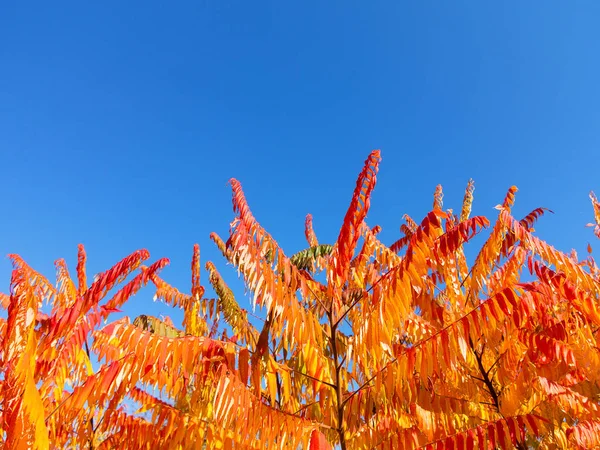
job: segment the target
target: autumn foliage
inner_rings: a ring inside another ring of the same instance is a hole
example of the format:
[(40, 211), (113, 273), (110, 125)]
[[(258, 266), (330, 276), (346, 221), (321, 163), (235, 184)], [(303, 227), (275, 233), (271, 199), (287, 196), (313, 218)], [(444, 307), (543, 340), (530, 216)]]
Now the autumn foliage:
[[(141, 249), (88, 282), (85, 249), (80, 245), (75, 278), (71, 276), (63, 259), (56, 262), (55, 285), (14, 254), (10, 293), (0, 297), (5, 319), (0, 319), (0, 427), (4, 448), (175, 449), (215, 448), (392, 449), (596, 448), (600, 446), (600, 351), (596, 337), (600, 326), (600, 272), (591, 254), (582, 260), (557, 250), (534, 235), (533, 223), (547, 211), (540, 207), (518, 221), (511, 213), (517, 188), (510, 188), (493, 223), (483, 216), (471, 216), (474, 185), (469, 181), (459, 216), (443, 208), (441, 187), (436, 188), (432, 210), (418, 222), (405, 215), (399, 239), (386, 245), (378, 239), (379, 227), (365, 223), (380, 161), (380, 151), (373, 151), (364, 164), (336, 242), (320, 243), (309, 214), (306, 221), (307, 249), (289, 256), (253, 216), (238, 180), (232, 180), (234, 217), (226, 241), (214, 233), (210, 237), (244, 281), (248, 292), (245, 309), (211, 261), (204, 266), (214, 298), (205, 296), (198, 245), (194, 247), (189, 293), (178, 290), (159, 277), (168, 259), (148, 264), (150, 253)], [(113, 321), (111, 315), (147, 284), (153, 286), (159, 299), (185, 312), (181, 329), (167, 320), (147, 316)], [(592, 193), (595, 234), (600, 237), (600, 204)], [(480, 249), (469, 248), (469, 241), (485, 229), (487, 236)]]

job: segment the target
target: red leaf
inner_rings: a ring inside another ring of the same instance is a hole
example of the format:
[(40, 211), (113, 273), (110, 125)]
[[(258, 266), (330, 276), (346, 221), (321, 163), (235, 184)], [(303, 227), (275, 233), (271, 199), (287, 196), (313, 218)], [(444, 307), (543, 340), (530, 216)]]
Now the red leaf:
[(331, 258), (333, 262), (328, 273), (328, 280), (338, 287), (346, 280), (352, 257), (359, 239), (359, 229), (365, 218), (369, 209), (371, 194), (375, 186), (380, 158), (380, 154), (379, 150), (374, 150), (367, 159), (357, 181), (355, 191), (345, 217), (336, 243)]
[(331, 450), (332, 448), (326, 439), (323, 433), (322, 433), (317, 430), (313, 430), (311, 434), (310, 442), (309, 447), (310, 450)]
[(249, 354), (248, 350), (244, 348), (240, 350), (239, 355), (239, 370), (240, 378), (243, 384), (246, 385), (248, 381), (249, 367)]
[(151, 364), (150, 364), (146, 366), (144, 370), (143, 376), (145, 376), (152, 370), (154, 366)]
[(539, 430), (535, 421), (534, 416), (530, 415), (528, 415), (524, 418), (526, 418), (527, 422), (532, 433), (537, 436), (539, 435)]

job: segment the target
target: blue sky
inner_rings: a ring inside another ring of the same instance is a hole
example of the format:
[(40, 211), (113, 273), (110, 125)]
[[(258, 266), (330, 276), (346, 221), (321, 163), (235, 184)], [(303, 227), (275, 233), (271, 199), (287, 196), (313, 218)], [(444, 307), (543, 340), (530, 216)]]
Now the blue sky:
[[(383, 160), (368, 222), (383, 226), (383, 240), (395, 241), (404, 212), (419, 220), (429, 209), (436, 183), (444, 185), (446, 206), (458, 209), (469, 177), (476, 181), (474, 212), (492, 218), (509, 185), (520, 187), (515, 212), (518, 217), (541, 205), (556, 212), (540, 221), (539, 234), (561, 250), (583, 249), (594, 236), (584, 225), (593, 219), (587, 192), (600, 189), (598, 174), (600, 150), (600, 65), (598, 58), (600, 2), (391, 2), (378, 1), (222, 2), (4, 2), (0, 8), (0, 157), (3, 216), (0, 222), (0, 254), (18, 253), (44, 274), (54, 276), (53, 260), (63, 256), (74, 273), (77, 243), (87, 245), (90, 277), (138, 248), (147, 248), (154, 259), (165, 256), (172, 260), (163, 277), (183, 290), (189, 291), (192, 244), (201, 244), (203, 262), (213, 260), (227, 281), (237, 288), (235, 271), (228, 267), (207, 237), (213, 230), (225, 237), (232, 215), (228, 178), (239, 178), (256, 217), (290, 254), (306, 246), (303, 235), (304, 217), (310, 211), (321, 242), (335, 239), (364, 159), (373, 147), (382, 149)], [(152, 303), (153, 288), (147, 288), (124, 309), (129, 315), (171, 313), (167, 306)], [(1, 291), (9, 292), (10, 262), (0, 259)]]

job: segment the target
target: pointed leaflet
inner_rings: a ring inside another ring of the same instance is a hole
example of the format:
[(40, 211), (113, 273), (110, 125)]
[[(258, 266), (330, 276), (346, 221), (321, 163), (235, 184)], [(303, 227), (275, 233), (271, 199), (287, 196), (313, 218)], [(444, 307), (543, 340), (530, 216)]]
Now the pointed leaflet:
[(317, 430), (313, 430), (311, 434), (310, 442), (309, 447), (310, 450), (331, 450), (331, 446), (328, 442), (324, 434)]
[(392, 252), (397, 253), (405, 247), (410, 241), (410, 239), (412, 235), (412, 233), (410, 233), (398, 239), (398, 240), (391, 244), (389, 248)]
[(57, 291), (57, 300), (55, 304), (59, 309), (63, 309), (72, 306), (77, 299), (78, 292), (69, 274), (66, 263), (64, 259), (60, 259), (55, 262), (57, 273), (57, 279), (56, 283)]
[[(525, 217), (518, 222), (529, 231), (533, 231), (533, 226), (536, 221), (546, 212), (554, 213), (552, 211), (546, 208), (536, 208)], [(507, 256), (513, 247), (517, 240), (515, 234), (510, 229), (502, 245), (501, 255)]]
[(86, 267), (86, 262), (87, 256), (83, 244), (78, 244), (78, 261), (77, 265), (78, 287), (78, 294), (81, 295), (85, 294), (87, 287)]
[[(316, 302), (320, 301), (319, 286), (308, 274), (297, 269), (276, 242), (260, 225), (253, 216), (248, 205), (241, 186), (237, 180), (229, 180), (232, 186), (234, 210), (239, 215), (232, 223), (225, 256), (236, 266), (243, 276), (248, 289), (252, 294), (252, 304), (266, 309), (267, 314), (272, 314), (271, 335), (282, 337), (288, 351), (299, 345), (314, 343), (316, 348), (322, 349), (324, 330), (319, 321), (319, 312), (308, 307), (310, 301)], [(304, 301), (300, 302), (297, 294), (299, 290)]]
[(594, 400), (556, 382), (551, 381), (544, 377), (537, 377), (537, 382), (541, 388), (540, 391), (546, 394), (550, 402), (557, 404), (561, 410), (570, 411), (573, 417), (597, 417), (600, 412), (600, 408)]
[(100, 274), (94, 283), (90, 286), (85, 295), (85, 306), (96, 304), (103, 299), (112, 288), (121, 282), (134, 270), (138, 268), (142, 261), (149, 259), (150, 255), (146, 249), (136, 251), (116, 264), (110, 269)]
[(417, 230), (418, 226), (411, 217), (406, 214), (403, 217), (407, 224), (402, 224), (400, 227), (401, 231), (406, 235), (392, 244), (389, 248), (392, 252), (397, 253), (405, 246), (409, 243), (412, 235)]
[(442, 186), (437, 184), (436, 189), (434, 195), (433, 210), (439, 210), (441, 211), (443, 207), (443, 193)]
[(245, 385), (247, 384), (248, 380), (249, 368), (250, 370), (249, 361), (250, 357), (249, 356), (249, 352), (246, 348), (242, 348), (239, 352), (238, 370), (241, 382)]
[(167, 265), (169, 264), (169, 260), (166, 258), (162, 258), (147, 268), (142, 266), (141, 272), (115, 294), (106, 304), (101, 307), (104, 319), (106, 318), (110, 312), (117, 310), (132, 296), (136, 294), (139, 290), (149, 282), (151, 277), (154, 276)]
[[(387, 254), (391, 256), (396, 262), (399, 262), (399, 258), (377, 240), (376, 235), (380, 232), (381, 228), (377, 225), (372, 231), (364, 222), (360, 231), (364, 237), (364, 241), (361, 249), (356, 257), (352, 260), (351, 267), (351, 279), (349, 280), (348, 289), (353, 289), (353, 295), (356, 297), (363, 294), (359, 293), (368, 285), (372, 285), (375, 281), (376, 272), (370, 263), (374, 255), (382, 249), (387, 250)], [(384, 256), (382, 253), (380, 262), (385, 265)], [(389, 268), (394, 264), (388, 264)]]
[(484, 216), (476, 216), (458, 224), (438, 238), (436, 244), (435, 252), (438, 259), (442, 259), (455, 253), (460, 246), (474, 237), (481, 229), (489, 227), (489, 222)]
[(35, 385), (34, 375), (35, 371), (35, 355), (37, 344), (35, 329), (35, 319), (41, 299), (36, 292), (36, 277), (27, 265), (16, 263), (11, 282), (11, 296), (8, 312), (6, 335), (4, 343), (4, 379), (1, 385), (2, 412), (0, 426), (5, 433), (5, 448), (25, 448), (26, 441), (31, 440), (35, 449), (49, 449), (48, 430), (45, 423), (45, 412), (40, 395)]
[(184, 318), (183, 323), (186, 333), (195, 336), (202, 336), (207, 330), (207, 325), (204, 319), (200, 315), (200, 304), (202, 297), (204, 294), (204, 289), (200, 284), (200, 248), (198, 244), (194, 244), (194, 248), (191, 266), (192, 278), (191, 295), (190, 302), (184, 307)]
[[(401, 258), (394, 252), (380, 241), (376, 235), (382, 230), (378, 225), (371, 230), (366, 223), (363, 223), (359, 233), (364, 237), (364, 244), (359, 254), (352, 262), (352, 267), (356, 269), (356, 274), (368, 275), (363, 271), (369, 269), (373, 275), (379, 277), (379, 272), (392, 269), (400, 264)], [(367, 264), (371, 258), (371, 262)]]
[(226, 243), (222, 240), (218, 234), (214, 232), (212, 232), (209, 237), (214, 242), (217, 247), (221, 252), (225, 258), (229, 259), (227, 247)]
[(364, 352), (365, 361), (372, 359), (368, 355), (374, 350), (372, 344), (376, 342), (392, 347), (394, 336), (393, 331), (401, 327), (414, 308), (414, 302), (413, 297), (431, 289), (430, 282), (426, 276), (433, 263), (434, 241), (442, 235), (443, 231), (440, 217), (447, 217), (446, 213), (439, 211), (432, 211), (423, 220), (416, 232), (412, 236), (406, 255), (401, 262), (385, 273), (381, 275), (381, 279), (376, 282), (376, 287), (373, 291), (372, 300), (364, 303), (364, 308), (353, 325), (357, 343), (356, 347), (359, 352)]
[[(600, 311), (598, 310), (597, 301), (590, 289), (587, 289), (579, 283), (571, 281), (568, 279), (564, 272), (556, 272), (544, 265), (530, 258), (529, 263), (529, 268), (531, 275), (535, 274), (541, 282), (549, 285), (565, 298), (591, 322), (600, 325)], [(536, 292), (539, 288), (534, 284), (525, 285), (526, 289)], [(591, 281), (593, 284), (593, 277)]]
[(470, 179), (466, 188), (462, 206), (460, 218), (459, 217), (460, 222), (463, 222), (469, 218), (471, 211), (472, 204), (473, 198), (473, 193), (475, 188), (474, 185), (474, 180)]
[(255, 444), (257, 439), (260, 443), (260, 448), (279, 448), (284, 429), (287, 433), (285, 441), (289, 444), (291, 448), (296, 448), (300, 442), (305, 442), (302, 448), (306, 448), (308, 433), (315, 428), (315, 423), (276, 409), (268, 405), (257, 396), (234, 375), (223, 367), (218, 382), (214, 398), (214, 424), (220, 428), (230, 430), (233, 440), (249, 446)]
[(600, 284), (588, 273), (583, 268), (573, 261), (563, 253), (558, 251), (534, 235), (522, 225), (513, 218), (507, 210), (502, 210), (500, 214), (500, 220), (508, 225), (515, 234), (516, 238), (521, 241), (525, 247), (533, 253), (538, 254), (545, 261), (555, 266), (558, 272), (563, 272), (568, 280), (572, 282), (588, 292), (600, 295)]
[(155, 317), (145, 315), (141, 315), (136, 317), (133, 324), (141, 329), (160, 336), (171, 337), (181, 337), (185, 334), (174, 327)]
[[(401, 378), (412, 380), (412, 369), (403, 369), (409, 360), (411, 365), (416, 363), (416, 369), (422, 379), (452, 368), (452, 365), (446, 367), (450, 354), (444, 348), (449, 342), (452, 349), (452, 355), (462, 354), (465, 360), (468, 351), (467, 340), (476, 340), (485, 335), (493, 333), (495, 329), (490, 329), (485, 325), (492, 320), (499, 322), (503, 322), (507, 319), (511, 321), (521, 320), (528, 315), (524, 308), (522, 303), (511, 288), (506, 288), (483, 302), (461, 318), (442, 329), (414, 343), (409, 347), (399, 347), (394, 359), (373, 375), (372, 379), (375, 384), (380, 377), (385, 377), (390, 370), (397, 366), (402, 367)], [(402, 384), (397, 384), (397, 395), (403, 394)], [(515, 314), (516, 310), (520, 314)]]
[(234, 296), (233, 292), (226, 284), (217, 270), (213, 263), (209, 261), (205, 264), (209, 274), (209, 280), (218, 297), (218, 309), (222, 313), (227, 323), (231, 326), (233, 333), (240, 336), (247, 344), (256, 345), (258, 338), (258, 332), (249, 322), (247, 316), (247, 312), (240, 308)]
[[(505, 222), (501, 220), (497, 220), (488, 239), (477, 256), (472, 269), (470, 294), (469, 296), (472, 301), (477, 297), (479, 293), (486, 285), (486, 280), (501, 254), (502, 244), (505, 238), (507, 227)], [(514, 195), (518, 189), (513, 185), (509, 190), (500, 209), (499, 219), (506, 213), (509, 213), (511, 208), (514, 203)]]
[(40, 295), (40, 302), (44, 300), (51, 301), (56, 293), (55, 287), (50, 283), (48, 279), (32, 268), (18, 255), (14, 254), (9, 254), (8, 256), (12, 262), (14, 270), (22, 269), (21, 275), (27, 279), (22, 282), (27, 282), (30, 286), (35, 286), (36, 290), (36, 295)]
[(6, 310), (9, 307), (10, 303), (10, 296), (6, 294), (2, 293), (0, 293), (0, 307), (1, 307)]
[[(529, 414), (519, 416), (503, 418), (495, 421), (490, 421), (485, 425), (479, 426), (458, 432), (454, 435), (439, 439), (424, 446), (424, 448), (431, 449), (441, 448), (442, 449), (464, 449), (464, 443), (478, 444), (479, 448), (495, 448), (506, 449), (511, 448), (510, 445), (514, 446), (523, 445), (522, 438), (528, 430), (524, 430), (524, 420), (529, 423), (542, 422), (548, 422), (540, 416)], [(526, 433), (533, 437), (537, 436), (537, 432), (533, 433)]]
[[(307, 284), (312, 280), (310, 276), (304, 272), (300, 272), (291, 262), (270, 234), (265, 231), (252, 215), (240, 183), (232, 178), (230, 182), (233, 193), (232, 199), (235, 211), (239, 216), (232, 222), (225, 255), (238, 269), (243, 275), (249, 288), (254, 294), (252, 300), (254, 305), (265, 307), (270, 311), (275, 308), (276, 321), (281, 321), (280, 317), (290, 303), (292, 308), (298, 308), (297, 299), (294, 292), (301, 288), (306, 297)], [(292, 310), (288, 313), (298, 320), (302, 318)], [(308, 312), (298, 311), (301, 316)], [(219, 240), (212, 236), (219, 246)]]
[(157, 288), (155, 296), (155, 299), (159, 299), (176, 307), (185, 308), (191, 301), (191, 296), (183, 293), (163, 280), (158, 275), (151, 275), (150, 279)]
[(375, 185), (380, 159), (380, 150), (374, 150), (367, 159), (363, 169), (358, 178), (353, 196), (350, 205), (346, 214), (337, 240), (330, 258), (330, 264), (327, 273), (328, 283), (334, 297), (334, 302), (340, 302), (340, 289), (347, 279), (352, 257), (359, 238), (359, 229), (367, 214), (370, 204), (370, 197)]
[(92, 349), (97, 353), (99, 359), (107, 358), (109, 360), (120, 358), (124, 355), (131, 355), (135, 357), (128, 363), (126, 375), (132, 380), (137, 380), (148, 383), (156, 384), (170, 394), (175, 393), (178, 380), (182, 377), (189, 377), (194, 375), (200, 379), (204, 379), (222, 366), (228, 367), (233, 365), (236, 346), (230, 343), (217, 341), (204, 337), (187, 336), (183, 337), (162, 336), (143, 330), (130, 324), (127, 318), (108, 325), (94, 334), (95, 338)]
[(566, 433), (569, 441), (576, 445), (580, 448), (585, 449), (598, 448), (600, 445), (600, 421), (594, 420), (585, 420), (587, 421), (582, 421), (576, 425), (569, 428)]
[(315, 264), (332, 253), (333, 247), (330, 245), (322, 244), (298, 252), (290, 257), (290, 262), (300, 270), (312, 272), (314, 271), (315, 265), (320, 266), (320, 264)]
[[(88, 295), (100, 292), (93, 287), (104, 278), (100, 277), (85, 294), (85, 298), (80, 300), (65, 310), (56, 310), (51, 318), (49, 332), (42, 337), (42, 344), (48, 350), (40, 355), (38, 362), (44, 362), (44, 366), (39, 366), (44, 377), (44, 386), (48, 387), (54, 384), (60, 391), (67, 378), (67, 371), (70, 363), (78, 352), (87, 342), (87, 335), (113, 312), (118, 310), (118, 308), (148, 282), (149, 278), (168, 263), (168, 259), (161, 259), (148, 268), (142, 268), (141, 272), (122, 288), (104, 305), (97, 309), (97, 303), (103, 294), (91, 299), (91, 303), (85, 304)], [(114, 267), (122, 266), (122, 271), (128, 272), (127, 265), (122, 262)], [(59, 340), (63, 342), (57, 349), (53, 343)], [(125, 278), (118, 272), (114, 275), (120, 279)], [(115, 286), (114, 282), (109, 282), (109, 286)]]
[(462, 249), (464, 244), (474, 237), (480, 230), (489, 226), (489, 222), (484, 216), (475, 216), (457, 224), (448, 230), (448, 224), (447, 222), (446, 232), (436, 240), (434, 252), (437, 265), (436, 270), (443, 278), (446, 284), (446, 288), (445, 293), (449, 300), (451, 311), (462, 307), (464, 300), (463, 298), (462, 287), (457, 269), (457, 264), (461, 265), (460, 257), (465, 258)]
[(317, 238), (313, 229), (312, 220), (313, 219), (311, 214), (307, 214), (305, 221), (305, 236), (309, 246), (311, 247), (315, 247), (319, 245)]
[(200, 300), (203, 294), (203, 289), (200, 283), (200, 248), (198, 244), (194, 244), (193, 256), (191, 265), (192, 277), (192, 294), (196, 299)]

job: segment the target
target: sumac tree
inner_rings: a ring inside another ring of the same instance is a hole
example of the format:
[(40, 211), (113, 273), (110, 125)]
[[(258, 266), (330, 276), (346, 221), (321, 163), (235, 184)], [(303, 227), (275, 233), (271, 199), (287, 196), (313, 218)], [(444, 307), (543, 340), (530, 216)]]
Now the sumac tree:
[[(468, 183), (460, 215), (443, 209), (441, 187), (436, 188), (432, 210), (419, 223), (406, 216), (399, 239), (387, 246), (378, 239), (379, 227), (369, 227), (365, 221), (381, 158), (376, 150), (365, 161), (336, 242), (320, 243), (308, 215), (306, 222), (307, 249), (289, 256), (253, 217), (239, 182), (232, 179), (234, 218), (226, 241), (214, 234), (210, 237), (244, 280), (255, 315), (244, 309), (212, 262), (205, 263), (209, 282), (217, 298), (206, 298), (200, 279), (199, 246), (193, 248), (191, 293), (183, 293), (159, 278), (167, 259), (143, 267), (150, 254), (144, 250), (133, 253), (87, 285), (84, 248), (80, 246), (76, 280), (72, 279), (63, 260), (56, 261), (57, 279), (55, 286), (14, 254), (10, 294), (0, 297), (8, 319), (0, 319), (0, 424), (5, 448), (272, 448), (351, 449), (592, 448), (600, 445), (599, 378), (600, 281), (598, 268), (591, 254), (584, 260), (558, 251), (534, 235), (533, 224), (546, 210), (540, 207), (518, 221), (511, 214), (516, 188), (510, 188), (492, 226), (486, 217), (470, 215), (474, 184)], [(147, 316), (104, 323), (127, 299), (148, 283), (155, 285), (157, 297), (185, 312), (181, 330), (169, 321)], [(488, 227), (488, 236), (470, 264), (465, 255), (469, 240)], [(600, 228), (600, 205), (592, 193), (595, 235)], [(49, 314), (41, 312), (44, 301), (51, 305)], [(138, 404), (136, 413), (125, 405)]]

